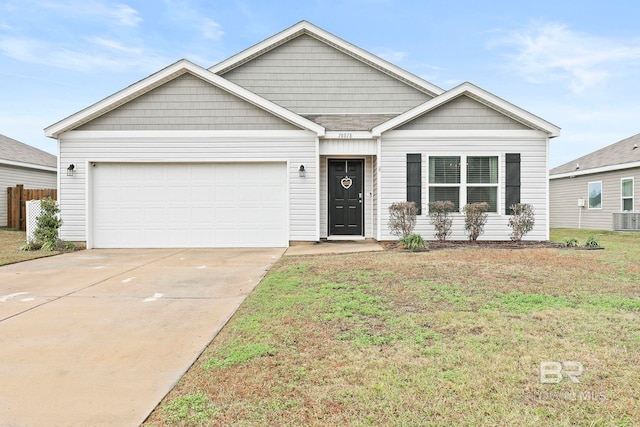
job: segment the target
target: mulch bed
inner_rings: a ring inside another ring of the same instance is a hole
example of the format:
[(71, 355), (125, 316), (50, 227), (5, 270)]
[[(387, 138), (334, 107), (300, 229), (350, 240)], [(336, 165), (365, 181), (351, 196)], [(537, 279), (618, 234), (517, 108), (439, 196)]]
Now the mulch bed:
[[(491, 249), (516, 249), (539, 248), (571, 249), (574, 250), (594, 250), (605, 249), (602, 247), (587, 247), (581, 246), (569, 247), (564, 244), (559, 242), (543, 241), (478, 241), (474, 242), (465, 240), (448, 240), (446, 241), (427, 241), (427, 248), (422, 251), (448, 249), (468, 248)], [(386, 250), (395, 251), (405, 251), (400, 242), (379, 242)]]

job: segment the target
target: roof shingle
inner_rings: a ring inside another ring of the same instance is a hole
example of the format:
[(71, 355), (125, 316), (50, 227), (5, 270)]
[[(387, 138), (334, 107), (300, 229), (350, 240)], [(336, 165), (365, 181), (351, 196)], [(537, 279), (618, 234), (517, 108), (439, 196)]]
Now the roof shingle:
[(579, 171), (583, 171), (591, 169), (609, 166), (623, 165), (629, 163), (640, 162), (640, 133), (578, 158), (550, 170), (550, 175), (554, 175)]
[(51, 154), (8, 137), (4, 135), (0, 134), (0, 162), (3, 160), (57, 168), (57, 157)]

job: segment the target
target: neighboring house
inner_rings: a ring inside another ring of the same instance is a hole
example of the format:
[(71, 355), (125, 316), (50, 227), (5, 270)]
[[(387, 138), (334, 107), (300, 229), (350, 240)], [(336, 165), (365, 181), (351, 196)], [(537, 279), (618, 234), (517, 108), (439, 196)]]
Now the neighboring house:
[(0, 136), (0, 226), (7, 227), (7, 188), (22, 184), (25, 189), (57, 189), (57, 163), (56, 156), (3, 135)]
[[(318, 241), (322, 239), (395, 239), (388, 229), (388, 206), (409, 199), (417, 202), (421, 209), (416, 231), (431, 239), (434, 233), (426, 211), (429, 200), (452, 199), (459, 208), (467, 202), (487, 201), (492, 208), (483, 239), (509, 240), (507, 205), (522, 201), (536, 206), (536, 224), (528, 239), (548, 240), (548, 141), (559, 134), (559, 128), (467, 82), (446, 91), (307, 22), (303, 21), (206, 70), (184, 59), (45, 129), (45, 135), (59, 140), (61, 170), (74, 164), (74, 176), (61, 175), (59, 199), (64, 222), (61, 232), (63, 239), (87, 242), (88, 247), (174, 247), (287, 246), (293, 241)], [(465, 239), (462, 216), (456, 213), (453, 238)]]
[[(611, 230), (616, 229), (640, 229), (640, 224), (624, 224), (625, 220), (640, 222), (640, 215), (618, 214), (624, 212), (640, 212), (640, 189), (637, 184), (640, 180), (640, 133), (557, 167), (550, 170), (550, 227), (564, 227)], [(624, 223), (617, 223), (614, 228), (614, 216)]]

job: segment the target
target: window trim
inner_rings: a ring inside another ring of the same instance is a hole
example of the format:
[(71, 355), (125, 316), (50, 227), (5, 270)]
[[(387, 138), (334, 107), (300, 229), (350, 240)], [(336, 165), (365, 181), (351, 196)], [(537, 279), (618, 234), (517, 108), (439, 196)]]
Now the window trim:
[[(451, 187), (459, 189), (459, 210), (453, 213), (462, 214), (462, 208), (467, 202), (467, 188), (472, 187), (496, 187), (496, 212), (488, 212), (489, 215), (502, 215), (501, 208), (503, 201), (503, 191), (505, 168), (505, 154), (492, 152), (488, 153), (471, 153), (465, 154), (444, 152), (446, 153), (426, 154), (426, 179), (427, 201), (426, 208), (422, 211), (428, 214), (428, 205), (430, 202), (430, 191), (431, 187)], [(467, 184), (467, 162), (469, 157), (493, 157), (497, 158), (498, 166), (498, 171), (497, 183), (490, 184), (480, 183)], [(460, 183), (450, 184), (452, 183), (432, 183), (429, 181), (431, 172), (430, 167), (431, 163), (429, 159), (433, 157), (460, 157)]]
[[(590, 210), (602, 210), (603, 208), (603, 189), (602, 182), (601, 180), (599, 181), (592, 181), (588, 182), (587, 197), (587, 208)], [(590, 193), (591, 185), (594, 184), (599, 184), (600, 188), (600, 206), (598, 207), (591, 207), (591, 198)]]
[[(620, 187), (621, 203), (620, 207), (622, 212), (631, 212), (635, 211), (635, 196), (634, 198), (635, 190), (635, 184), (634, 177), (628, 177), (624, 178), (621, 178), (620, 183)], [(626, 196), (626, 198), (623, 194), (623, 181), (631, 181), (631, 196)], [(630, 199), (632, 207), (630, 211), (624, 211), (624, 199)]]

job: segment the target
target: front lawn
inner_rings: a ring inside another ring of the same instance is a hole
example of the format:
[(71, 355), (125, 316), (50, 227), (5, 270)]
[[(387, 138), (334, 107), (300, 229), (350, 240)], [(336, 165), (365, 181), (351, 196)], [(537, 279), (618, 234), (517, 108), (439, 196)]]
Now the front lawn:
[(29, 260), (54, 255), (61, 253), (57, 251), (21, 251), (20, 247), (25, 244), (26, 238), (26, 233), (19, 230), (4, 228), (0, 228), (0, 266)]
[[(581, 243), (593, 233), (606, 250), (463, 248), (416, 253), (390, 252), (308, 257), (286, 257), (280, 260), (185, 376), (148, 419), (146, 425), (314, 425), (357, 426), (366, 425), (573, 426), (633, 426), (640, 418), (637, 396), (640, 391), (640, 234), (553, 230), (553, 241), (576, 237)], [(552, 369), (543, 384), (540, 374), (540, 365)]]

